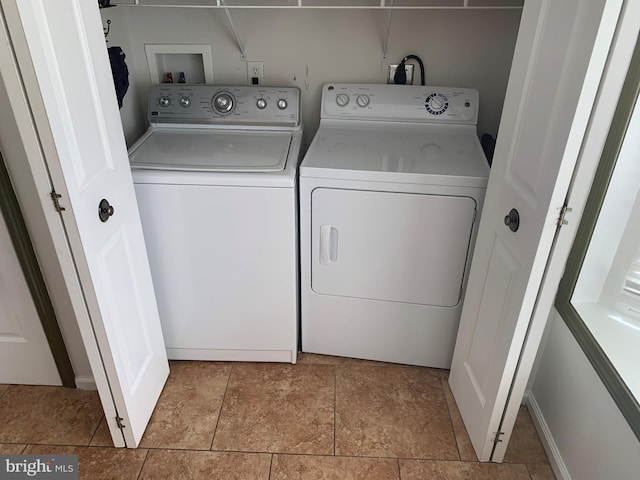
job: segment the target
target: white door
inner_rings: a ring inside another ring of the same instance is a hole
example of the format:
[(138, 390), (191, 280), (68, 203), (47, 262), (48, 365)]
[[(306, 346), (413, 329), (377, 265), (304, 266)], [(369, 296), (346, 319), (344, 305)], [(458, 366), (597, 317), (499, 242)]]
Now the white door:
[(0, 211), (0, 383), (15, 384), (62, 385), (62, 383), (38, 314), (16, 254), (3, 216)]
[[(565, 198), (621, 8), (622, 0), (526, 0), (505, 101), (494, 159), (470, 274), (449, 381), (478, 457), (482, 461), (502, 461), (517, 411), (512, 405), (521, 403), (524, 385), (511, 392), (517, 367), (521, 385), (526, 383), (533, 362), (518, 364), (556, 230), (559, 213)], [(504, 223), (512, 208), (519, 212), (519, 227), (516, 232)], [(494, 443), (501, 431), (500, 443)]]
[[(107, 416), (114, 443), (136, 448), (168, 375), (168, 366), (130, 170), (97, 3), (85, 0), (2, 0), (2, 6), (53, 184), (65, 209), (62, 215), (91, 322), (89, 327), (80, 325), (105, 411), (113, 411), (113, 403), (124, 427), (120, 434), (115, 416)], [(113, 207), (113, 214), (102, 221), (99, 217), (99, 204), (103, 198)], [(92, 344), (97, 341), (100, 356), (92, 354)]]
[[(3, 215), (0, 212), (0, 383), (17, 384), (62, 385), (62, 383), (37, 311), (16, 253)], [(9, 123), (9, 115), (3, 114), (0, 119), (0, 162), (4, 162), (15, 153), (11, 143), (15, 141)], [(10, 58), (4, 56), (8, 53), (4, 48), (0, 53), (0, 112), (10, 112), (11, 108), (9, 104), (4, 81), (5, 68), (10, 62)]]

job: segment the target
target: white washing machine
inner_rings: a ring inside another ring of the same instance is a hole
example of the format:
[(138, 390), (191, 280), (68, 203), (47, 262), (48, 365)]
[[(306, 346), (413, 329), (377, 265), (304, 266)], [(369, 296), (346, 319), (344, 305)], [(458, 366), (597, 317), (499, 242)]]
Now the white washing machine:
[(174, 85), (152, 86), (149, 98), (149, 130), (130, 150), (130, 160), (167, 351), (169, 359), (295, 362), (298, 342), (298, 293), (297, 171), (302, 134), (300, 119), (300, 93), (298, 88), (198, 86)]
[(300, 166), (301, 294), (302, 351), (449, 369), (458, 327), (464, 290), (489, 173), (488, 164), (477, 137), (478, 92), (472, 89), (385, 85), (328, 84), (323, 87), (320, 126)]

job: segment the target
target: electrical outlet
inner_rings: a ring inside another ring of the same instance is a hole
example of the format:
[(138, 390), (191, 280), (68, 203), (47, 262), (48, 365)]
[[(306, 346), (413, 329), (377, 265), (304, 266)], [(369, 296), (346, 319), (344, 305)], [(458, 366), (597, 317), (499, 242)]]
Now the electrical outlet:
[(251, 61), (247, 61), (247, 69), (248, 85), (262, 85), (264, 80), (264, 75), (263, 62)]
[[(410, 64), (405, 64), (405, 68), (407, 79), (406, 85), (413, 85), (413, 77), (414, 65)], [(389, 84), (394, 84), (394, 77), (398, 64), (389, 64), (389, 74), (387, 82)]]

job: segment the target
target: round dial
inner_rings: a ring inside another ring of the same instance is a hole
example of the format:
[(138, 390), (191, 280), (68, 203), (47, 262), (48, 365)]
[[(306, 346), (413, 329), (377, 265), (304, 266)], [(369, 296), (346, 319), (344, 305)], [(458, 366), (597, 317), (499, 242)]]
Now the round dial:
[(171, 105), (171, 100), (169, 97), (163, 96), (164, 97), (160, 97), (158, 101), (159, 105), (163, 107), (167, 107)]
[(338, 94), (336, 97), (336, 102), (338, 106), (342, 107), (346, 106), (349, 102), (349, 97), (347, 94), (341, 93), (343, 94)]
[(444, 94), (438, 93), (432, 93), (425, 99), (425, 107), (428, 112), (433, 115), (440, 115), (444, 113), (448, 108), (449, 104), (448, 99)]
[(256, 101), (256, 105), (258, 109), (262, 110), (266, 108), (267, 107), (267, 103), (265, 99), (261, 98)]
[(181, 106), (186, 108), (190, 106), (191, 104), (191, 99), (188, 97), (181, 97), (180, 102), (180, 104)]
[(288, 103), (286, 99), (279, 99), (277, 102), (277, 108), (281, 110), (285, 110), (288, 106)]
[(368, 106), (370, 102), (370, 97), (365, 94), (361, 94), (357, 96), (356, 101), (356, 102), (359, 107), (363, 107), (363, 108)]
[(212, 106), (215, 111), (220, 114), (224, 115), (228, 114), (232, 112), (235, 106), (235, 99), (232, 94), (226, 92), (222, 92), (215, 95), (212, 100)]

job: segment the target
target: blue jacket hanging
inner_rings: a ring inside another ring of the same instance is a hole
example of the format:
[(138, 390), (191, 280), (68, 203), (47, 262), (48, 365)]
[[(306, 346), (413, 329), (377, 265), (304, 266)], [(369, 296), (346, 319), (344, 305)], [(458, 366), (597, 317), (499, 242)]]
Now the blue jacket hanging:
[(129, 78), (128, 80), (129, 73), (128, 68), (125, 62), (125, 58), (126, 56), (120, 46), (108, 47), (108, 51), (112, 72), (119, 108), (122, 108), (123, 103), (123, 99), (128, 89), (129, 83)]

